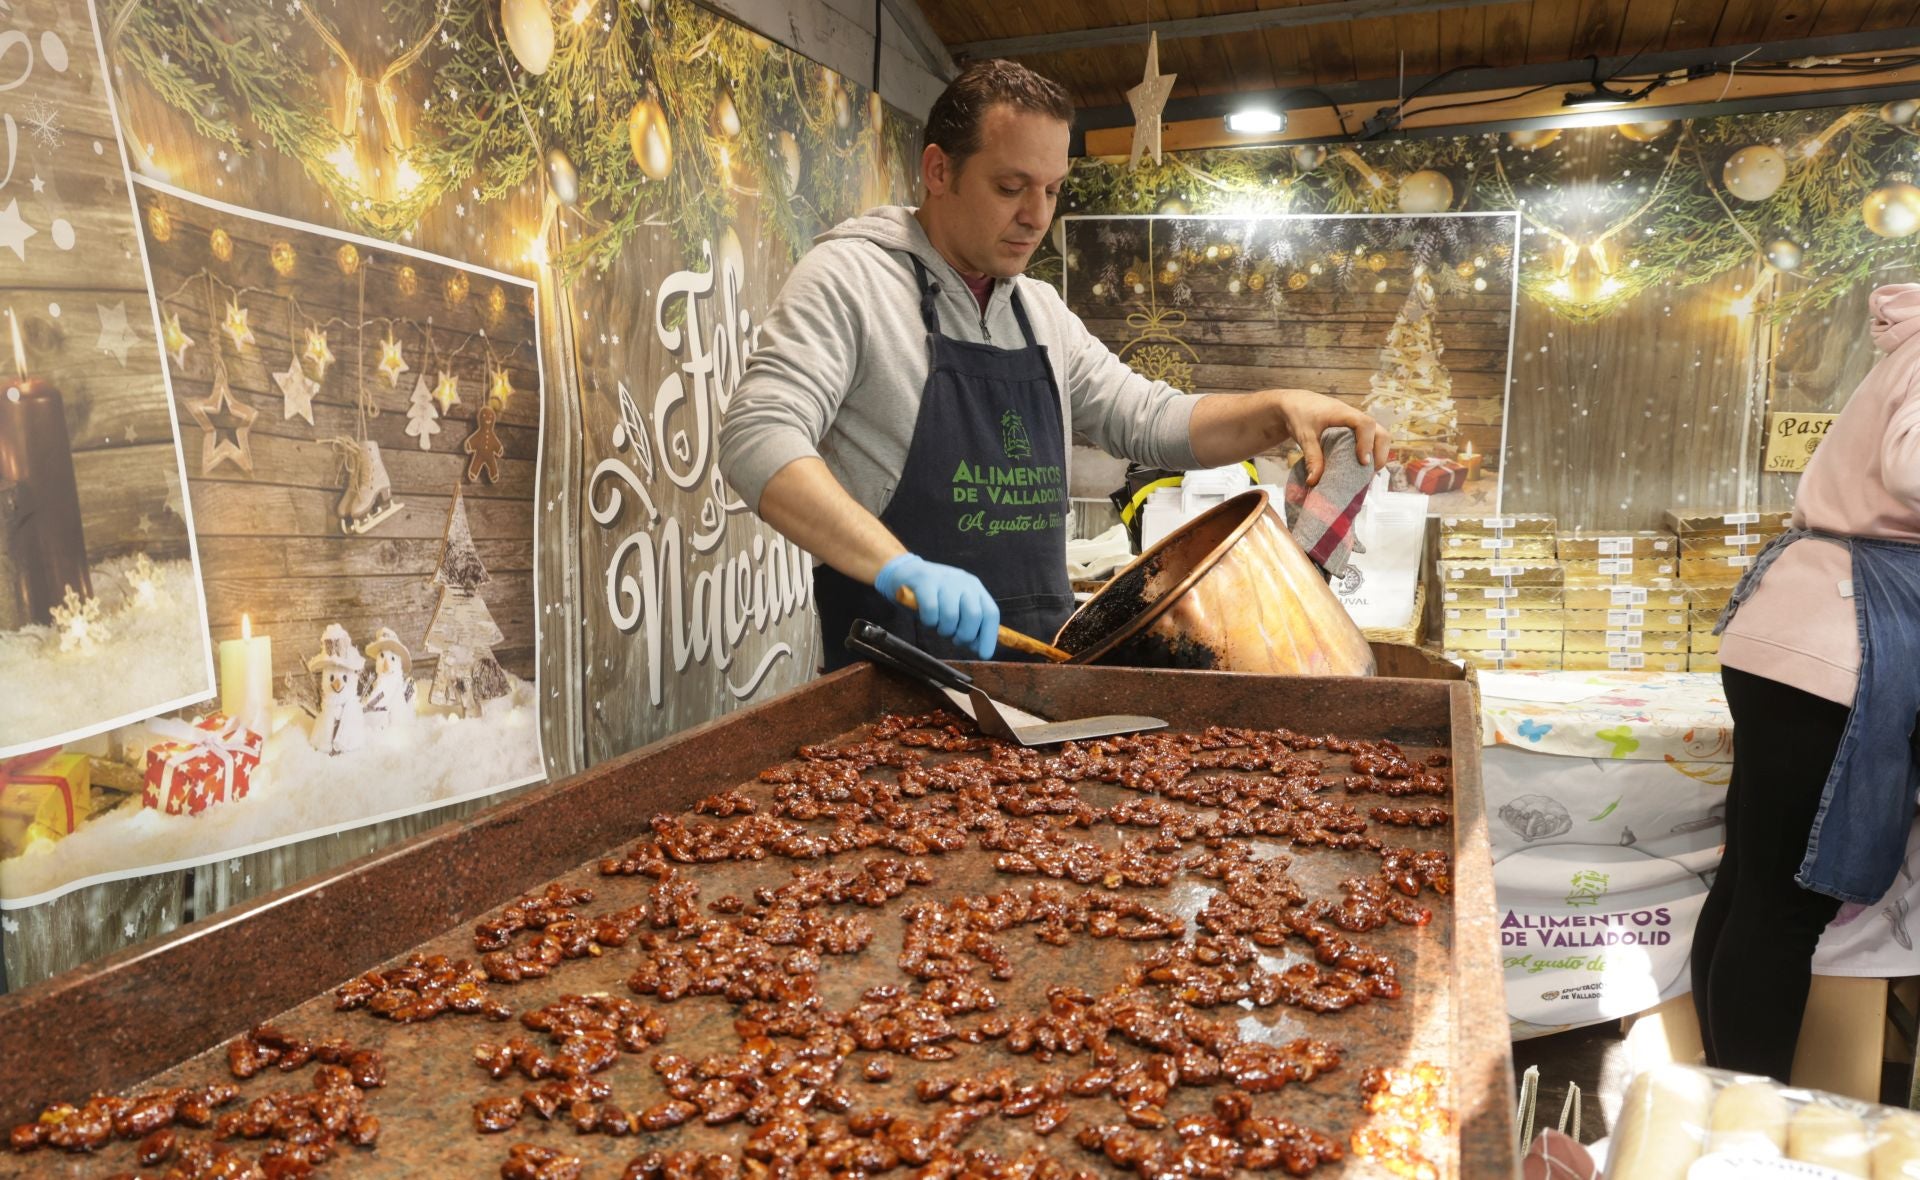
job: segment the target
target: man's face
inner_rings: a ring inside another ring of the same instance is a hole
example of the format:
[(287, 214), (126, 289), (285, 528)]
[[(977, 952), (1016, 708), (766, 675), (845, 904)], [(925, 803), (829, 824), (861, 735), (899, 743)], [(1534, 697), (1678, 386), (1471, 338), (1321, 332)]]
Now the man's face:
[(1051, 224), (1060, 188), (1069, 170), (1069, 126), (1061, 120), (999, 104), (990, 108), (982, 121), (980, 149), (956, 172), (949, 157), (938, 146), (928, 146), (922, 160), (927, 199), (923, 209), (930, 238), (963, 272), (1007, 278), (1021, 273)]

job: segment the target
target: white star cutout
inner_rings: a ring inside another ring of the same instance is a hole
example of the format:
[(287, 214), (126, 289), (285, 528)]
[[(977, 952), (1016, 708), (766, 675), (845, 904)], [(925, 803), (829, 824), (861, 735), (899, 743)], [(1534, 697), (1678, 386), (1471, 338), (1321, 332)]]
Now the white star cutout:
[(249, 311), (238, 306), (237, 300), (230, 300), (221, 329), (232, 338), (236, 350), (254, 341), (255, 337), (248, 323)]
[(45, 181), (36, 173), (30, 180), (33, 193), (41, 193), (45, 187)]
[(313, 363), (318, 376), (324, 378), (326, 368), (336, 359), (329, 349), (324, 331), (308, 328), (306, 334), (306, 343), (303, 355), (305, 359)]
[(437, 382), (430, 395), (438, 402), (441, 414), (445, 415), (452, 405), (461, 404), (457, 391), (457, 379), (453, 374), (446, 371), (439, 371)]
[(12, 250), (20, 261), (25, 262), (25, 241), (39, 232), (27, 225), (19, 215), (17, 198), (9, 202), (5, 209), (0, 211), (0, 247), (5, 247)]
[(176, 313), (168, 313), (163, 324), (163, 338), (167, 351), (173, 358), (176, 366), (183, 367), (186, 351), (196, 342), (184, 330)]
[(387, 378), (391, 387), (396, 387), (400, 374), (411, 369), (402, 357), (402, 345), (390, 335), (381, 344), (382, 355), (377, 367)]
[(297, 415), (307, 421), (310, 426), (314, 424), (312, 405), (313, 398), (321, 385), (308, 377), (297, 356), (291, 358), (285, 371), (273, 374), (273, 379), (283, 394), (283, 419), (291, 419)]
[(128, 351), (139, 339), (129, 331), (125, 301), (113, 306), (95, 304), (100, 324), (97, 346), (103, 353), (113, 356), (124, 367), (127, 362)]

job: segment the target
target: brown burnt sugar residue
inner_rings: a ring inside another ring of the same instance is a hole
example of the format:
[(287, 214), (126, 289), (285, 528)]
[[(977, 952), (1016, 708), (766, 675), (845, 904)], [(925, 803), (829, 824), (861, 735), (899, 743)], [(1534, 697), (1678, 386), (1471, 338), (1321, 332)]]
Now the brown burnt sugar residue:
[(1451, 775), (1444, 758), (1385, 742), (1223, 726), (1029, 750), (988, 739), (946, 712), (889, 716), (647, 825), (648, 835), (179, 1068), (134, 1095), (55, 1102), (10, 1135), (13, 1152), (95, 1156), (100, 1173), (199, 1180), (353, 1173), (768, 1180), (815, 1175), (993, 1180), (1252, 1174), (1432, 1177), (1453, 1167), (1437, 1073), (1405, 1063), (1446, 1052), (1416, 1028), (1415, 1011), (1448, 1000)]

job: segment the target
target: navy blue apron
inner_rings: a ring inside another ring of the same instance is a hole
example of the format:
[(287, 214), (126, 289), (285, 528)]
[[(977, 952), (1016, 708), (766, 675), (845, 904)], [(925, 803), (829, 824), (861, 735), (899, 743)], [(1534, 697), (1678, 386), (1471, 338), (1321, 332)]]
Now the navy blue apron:
[[(914, 264), (929, 352), (929, 372), (901, 478), (879, 519), (909, 551), (929, 561), (961, 568), (977, 576), (1000, 607), (1002, 625), (1050, 641), (1074, 609), (1065, 553), (1068, 517), (1065, 434), (1058, 389), (1045, 347), (1037, 343), (1016, 289), (1011, 303), (1023, 335), (1022, 347), (1008, 349), (951, 338), (940, 333), (937, 300), (940, 288), (917, 257)], [(824, 665), (829, 671), (852, 661), (843, 644), (853, 619), (866, 618), (942, 658), (976, 658), (920, 624), (917, 614), (883, 599), (876, 590), (822, 564), (814, 568), (814, 593), (823, 628)]]

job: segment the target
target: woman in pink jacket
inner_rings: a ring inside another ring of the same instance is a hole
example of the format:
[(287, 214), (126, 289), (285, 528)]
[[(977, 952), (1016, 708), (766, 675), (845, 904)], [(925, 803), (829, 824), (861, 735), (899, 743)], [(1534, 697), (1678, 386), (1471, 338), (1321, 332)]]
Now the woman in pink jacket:
[(1693, 991), (1709, 1064), (1786, 1079), (1792, 1066), (1816, 942), (1843, 902), (1877, 903), (1896, 879), (1920, 788), (1920, 753), (1914, 730), (1920, 715), (1920, 284), (1883, 287), (1870, 296), (1874, 344), (1886, 354), (1851, 397), (1800, 480), (1792, 529), (1765, 550), (1739, 586), (1721, 622), (1723, 679), (1734, 722), (1734, 760), (1728, 794), (1726, 854), (1699, 919), (1691, 955)]

